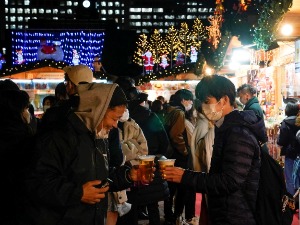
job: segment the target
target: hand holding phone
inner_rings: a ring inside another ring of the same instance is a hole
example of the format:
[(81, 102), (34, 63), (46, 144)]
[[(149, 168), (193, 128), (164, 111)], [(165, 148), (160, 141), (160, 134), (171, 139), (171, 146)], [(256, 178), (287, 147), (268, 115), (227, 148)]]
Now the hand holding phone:
[(102, 179), (101, 184), (94, 186), (97, 188), (104, 188), (108, 186), (109, 186), (109, 184), (113, 182), (111, 179), (107, 178), (103, 180)]

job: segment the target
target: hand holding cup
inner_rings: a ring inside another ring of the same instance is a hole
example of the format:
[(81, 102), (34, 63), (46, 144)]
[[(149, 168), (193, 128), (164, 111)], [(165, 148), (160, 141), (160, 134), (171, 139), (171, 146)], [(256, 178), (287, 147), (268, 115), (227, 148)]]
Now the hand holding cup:
[(162, 160), (158, 160), (160, 170), (162, 178), (165, 179), (165, 175), (164, 172), (167, 166), (168, 167), (174, 167), (175, 159), (160, 159)]

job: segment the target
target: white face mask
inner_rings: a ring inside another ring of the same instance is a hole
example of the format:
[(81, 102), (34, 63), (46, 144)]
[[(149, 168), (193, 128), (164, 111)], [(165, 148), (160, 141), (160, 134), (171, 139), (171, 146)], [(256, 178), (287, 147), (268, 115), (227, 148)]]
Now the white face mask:
[(31, 119), (31, 115), (28, 109), (24, 109), (24, 111), (22, 113), (23, 121), (28, 124), (30, 123)]
[(223, 110), (223, 106), (221, 110), (217, 112), (215, 108), (216, 108), (216, 105), (220, 103), (220, 101), (214, 104), (204, 104), (203, 102), (202, 107), (203, 112), (209, 120), (213, 121), (217, 121), (222, 118)]
[(103, 127), (103, 121), (102, 124), (102, 128), (101, 129), (96, 135), (97, 138), (108, 138), (108, 134), (109, 132), (104, 128)]
[(121, 118), (119, 120), (120, 122), (124, 122), (128, 120), (129, 118), (129, 111), (130, 110), (126, 109), (123, 114)]
[(43, 107), (43, 111), (46, 112), (48, 108), (49, 110), (50, 106), (51, 105), (44, 105)]
[(187, 105), (188, 106), (184, 105), (185, 111), (189, 111), (192, 107), (193, 104), (189, 104)]

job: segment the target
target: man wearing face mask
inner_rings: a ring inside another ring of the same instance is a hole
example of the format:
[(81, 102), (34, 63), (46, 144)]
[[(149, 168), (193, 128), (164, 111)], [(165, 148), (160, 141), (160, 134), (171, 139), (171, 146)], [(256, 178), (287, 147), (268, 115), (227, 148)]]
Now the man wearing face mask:
[(259, 118), (264, 118), (263, 115), (263, 111), (260, 105), (257, 96), (256, 98), (256, 93), (257, 93), (256, 89), (249, 84), (242, 84), (237, 90), (237, 94), (240, 99), (240, 102), (244, 105), (244, 109), (242, 110), (253, 110), (257, 116), (261, 117)]
[(260, 175), (260, 149), (259, 144), (267, 141), (266, 131), (263, 119), (256, 116), (253, 110), (239, 111), (234, 109), (234, 105), (236, 93), (234, 84), (228, 79), (222, 76), (216, 75), (211, 75), (203, 78), (198, 84), (196, 88), (196, 96), (202, 103), (203, 112), (209, 120), (213, 121), (215, 125), (215, 135), (211, 165), (209, 173), (187, 170), (177, 167), (172, 168), (170, 167), (165, 170), (167, 180), (173, 182), (180, 183), (201, 193), (207, 194), (209, 217), (213, 225), (238, 225), (243, 224), (252, 225), (256, 225), (254, 214)]
[[(189, 111), (192, 108), (194, 96), (193, 96), (192, 92), (186, 89), (181, 89), (176, 92), (170, 105), (166, 107), (165, 112), (165, 122), (164, 126), (168, 134), (171, 145), (170, 151), (168, 152), (167, 157), (176, 159), (175, 165), (187, 169), (188, 167), (188, 160), (190, 152), (190, 147), (188, 143), (188, 139), (187, 134), (185, 123), (185, 112)], [(185, 219), (188, 221), (192, 220), (195, 216), (195, 204), (194, 204), (196, 195), (186, 190), (184, 186), (179, 184), (169, 183), (170, 195), (168, 202), (165, 202), (165, 210), (166, 224), (174, 224), (175, 220), (179, 218), (183, 212), (184, 207), (185, 209)], [(173, 199), (175, 195), (174, 208), (174, 214), (172, 213), (173, 203)]]

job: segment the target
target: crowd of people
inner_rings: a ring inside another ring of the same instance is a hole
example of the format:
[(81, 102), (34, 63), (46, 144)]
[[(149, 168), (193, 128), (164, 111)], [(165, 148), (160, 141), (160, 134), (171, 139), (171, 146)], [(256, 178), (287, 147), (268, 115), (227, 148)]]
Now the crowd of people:
[[(268, 141), (264, 121), (264, 113), (256, 96), (256, 90), (251, 85), (245, 84), (236, 89), (233, 83), (223, 76), (215, 75), (205, 77), (196, 85), (195, 96), (190, 90), (182, 89), (175, 92), (167, 102), (162, 95), (150, 103), (147, 94), (140, 91), (130, 77), (120, 77), (111, 84), (93, 83), (93, 73), (86, 65), (77, 65), (64, 68), (65, 81), (57, 85), (54, 96), (48, 96), (43, 99), (43, 115), (36, 117), (28, 95), (9, 79), (0, 81), (0, 104), (1, 108), (0, 151), (3, 202), (5, 207), (1, 211), (1, 225), (52, 225), (56, 224), (73, 225), (137, 225), (141, 218), (149, 220), (149, 225), (160, 225), (159, 201), (163, 201), (164, 217), (164, 225), (190, 224), (195, 225), (242, 224), (255, 225), (256, 221), (251, 209), (255, 206), (259, 181), (260, 156), (259, 145)], [(285, 110), (287, 118), (282, 121), (278, 142), (282, 149), (282, 155), (286, 157), (284, 171), (288, 190), (292, 196), (299, 187), (294, 186), (292, 174), (294, 160), (300, 155), (300, 147), (294, 136), (300, 128), (297, 119), (299, 108), (297, 103), (288, 103)], [(152, 181), (146, 185), (141, 182), (138, 158), (143, 155), (155, 155), (155, 166)], [(162, 177), (157, 161), (166, 158), (175, 159), (175, 166), (166, 168)], [(196, 193), (202, 193), (201, 212), (199, 220), (195, 214)], [(237, 109), (237, 99), (245, 106), (243, 110)]]

